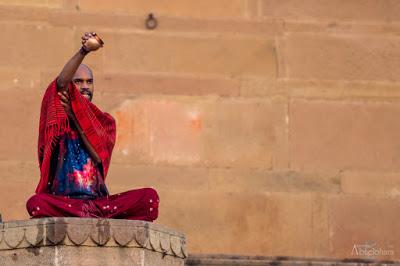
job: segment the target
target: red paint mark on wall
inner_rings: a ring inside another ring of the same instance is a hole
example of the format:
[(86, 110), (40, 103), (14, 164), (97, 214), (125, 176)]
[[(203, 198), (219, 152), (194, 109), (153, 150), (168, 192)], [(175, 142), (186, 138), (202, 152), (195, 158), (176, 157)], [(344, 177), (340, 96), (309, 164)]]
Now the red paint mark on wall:
[(191, 121), (191, 126), (194, 130), (199, 131), (201, 131), (202, 127), (202, 122), (201, 118), (192, 118)]

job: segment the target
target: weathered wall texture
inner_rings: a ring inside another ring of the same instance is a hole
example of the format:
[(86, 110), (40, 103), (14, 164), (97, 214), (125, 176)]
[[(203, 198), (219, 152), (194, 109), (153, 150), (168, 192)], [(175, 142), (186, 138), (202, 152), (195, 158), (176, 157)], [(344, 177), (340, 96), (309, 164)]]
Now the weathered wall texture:
[[(116, 117), (118, 125), (118, 139), (107, 183), (112, 193), (143, 186), (152, 186), (158, 189), (161, 199), (161, 208), (158, 222), (187, 233), (189, 252), (330, 257), (350, 257), (354, 246), (368, 242), (390, 254), (382, 254), (382, 259), (400, 259), (400, 69), (400, 2), (396, 0), (200, 0), (115, 0), (111, 1), (87, 0), (0, 0), (0, 93), (1, 97), (0, 114), (2, 125), (0, 132), (0, 210), (5, 220), (26, 218), (25, 201), (33, 192), (38, 180), (36, 149), (39, 109), (42, 92), (67, 60), (79, 48), (81, 32), (95, 30), (106, 42), (104, 49), (89, 56), (87, 62), (95, 71), (95, 103)], [(159, 27), (152, 31), (145, 29), (144, 20), (151, 11), (159, 19)]]

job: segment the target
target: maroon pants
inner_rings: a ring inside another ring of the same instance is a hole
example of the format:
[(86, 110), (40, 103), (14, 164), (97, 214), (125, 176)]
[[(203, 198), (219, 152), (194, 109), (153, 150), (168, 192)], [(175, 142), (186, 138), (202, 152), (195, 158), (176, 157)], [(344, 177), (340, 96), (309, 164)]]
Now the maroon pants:
[(158, 210), (159, 198), (157, 192), (151, 188), (141, 188), (143, 189), (132, 190), (118, 194), (92, 200), (76, 199), (49, 194), (37, 194), (31, 197), (27, 202), (27, 209), (32, 218), (53, 217), (90, 217), (105, 218), (124, 219), (137, 220), (154, 221), (158, 216)]

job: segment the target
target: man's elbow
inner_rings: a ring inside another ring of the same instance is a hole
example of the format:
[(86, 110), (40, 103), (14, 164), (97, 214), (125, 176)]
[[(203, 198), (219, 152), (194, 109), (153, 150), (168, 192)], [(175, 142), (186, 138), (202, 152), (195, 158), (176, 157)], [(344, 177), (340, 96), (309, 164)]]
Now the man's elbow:
[(62, 90), (62, 89), (66, 88), (67, 84), (66, 80), (61, 77), (58, 77), (56, 81), (58, 90)]

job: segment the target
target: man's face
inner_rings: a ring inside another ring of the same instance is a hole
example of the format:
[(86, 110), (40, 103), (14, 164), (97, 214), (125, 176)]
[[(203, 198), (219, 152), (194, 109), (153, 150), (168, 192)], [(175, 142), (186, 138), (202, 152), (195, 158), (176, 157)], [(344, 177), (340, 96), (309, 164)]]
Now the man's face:
[(80, 65), (78, 69), (74, 75), (72, 80), (80, 92), (84, 97), (90, 101), (92, 100), (93, 96), (94, 89), (93, 80), (93, 76), (90, 70), (87, 66), (83, 65)]

